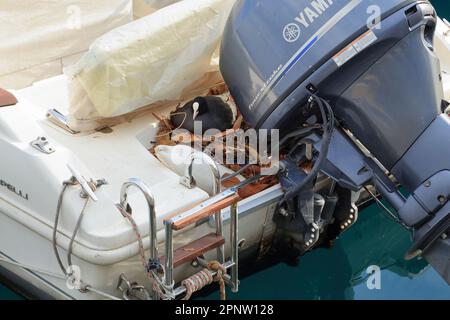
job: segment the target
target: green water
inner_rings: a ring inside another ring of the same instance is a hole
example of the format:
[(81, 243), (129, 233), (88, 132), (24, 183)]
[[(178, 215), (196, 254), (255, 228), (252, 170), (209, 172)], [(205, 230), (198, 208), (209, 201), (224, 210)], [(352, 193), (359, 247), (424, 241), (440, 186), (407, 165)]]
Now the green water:
[(0, 284), (0, 299), (3, 300), (23, 300), (23, 298), (13, 292), (4, 286)]
[(447, 0), (433, 0), (435, 1), (431, 1), (437, 10), (441, 17), (443, 17), (447, 19), (450, 19), (450, 2)]
[[(281, 263), (263, 270), (241, 280), (241, 286), (239, 294), (228, 294), (228, 299), (450, 299), (450, 288), (435, 271), (422, 260), (406, 262), (402, 257), (411, 244), (410, 236), (408, 232), (385, 216), (378, 207), (372, 206), (362, 212), (358, 223), (338, 240), (332, 250), (322, 249), (316, 250), (301, 258), (297, 266), (291, 266)], [(368, 277), (367, 268), (375, 264), (381, 268), (380, 281), (381, 289), (369, 290), (367, 284)], [(441, 16), (450, 18), (450, 1), (445, 0), (433, 1)], [(0, 284), (0, 299), (16, 300), (22, 298)], [(206, 298), (212, 299), (218, 299), (217, 291)]]
[[(228, 294), (229, 299), (362, 299), (450, 299), (450, 288), (440, 276), (423, 260), (405, 261), (403, 256), (411, 244), (409, 233), (385, 215), (375, 204), (363, 211), (357, 224), (338, 239), (332, 249), (318, 249), (299, 259), (298, 266), (289, 266), (283, 263), (278, 264), (241, 280), (241, 287), (238, 295)], [(381, 289), (370, 290), (367, 285), (368, 276), (367, 268), (373, 265), (379, 266), (381, 270), (380, 277)], [(218, 293), (212, 293), (207, 299), (218, 299)]]

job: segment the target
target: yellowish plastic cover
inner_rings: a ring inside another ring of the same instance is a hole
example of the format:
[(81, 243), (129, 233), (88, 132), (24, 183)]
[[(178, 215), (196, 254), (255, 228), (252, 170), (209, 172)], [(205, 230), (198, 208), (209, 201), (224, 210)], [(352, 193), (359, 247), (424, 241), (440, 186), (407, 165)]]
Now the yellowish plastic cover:
[(174, 101), (182, 99), (186, 94), (187, 88), (199, 90), (217, 82), (218, 62), (215, 58), (225, 24), (235, 0), (184, 0), (163, 8), (150, 15), (118, 28), (108, 33), (94, 42), (88, 51), (77, 64), (65, 70), (70, 80), (70, 126), (79, 130), (91, 130), (97, 119), (116, 117), (135, 111), (143, 107), (164, 101)]

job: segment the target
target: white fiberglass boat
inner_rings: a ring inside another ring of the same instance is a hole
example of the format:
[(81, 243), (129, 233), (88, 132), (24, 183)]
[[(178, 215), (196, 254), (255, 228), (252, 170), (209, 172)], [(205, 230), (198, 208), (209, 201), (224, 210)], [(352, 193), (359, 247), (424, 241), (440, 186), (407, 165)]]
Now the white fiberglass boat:
[[(250, 263), (265, 254), (275, 235), (276, 225), (273, 218), (284, 190), (276, 182), (244, 197), (239, 194), (239, 184), (230, 187), (221, 181), (225, 174), (234, 174), (229, 168), (216, 163), (206, 155), (179, 145), (161, 145), (151, 152), (160, 137), (161, 116), (167, 116), (181, 102), (221, 83), (212, 67), (221, 32), (197, 39), (193, 36), (184, 54), (193, 53), (185, 62), (168, 53), (155, 62), (159, 69), (158, 79), (168, 77), (162, 82), (155, 81), (151, 84), (163, 90), (170, 80), (182, 89), (170, 103), (164, 94), (152, 93), (143, 100), (123, 102), (108, 109), (95, 108), (105, 96), (115, 95), (100, 87), (82, 86), (104, 81), (100, 65), (112, 72), (108, 63), (116, 65), (120, 59), (133, 60), (117, 54), (99, 58), (107, 43), (111, 53), (123, 50), (129, 54), (141, 55), (139, 46), (124, 46), (119, 34), (138, 33), (138, 38), (148, 36), (153, 42), (162, 30), (151, 30), (151, 34), (139, 33), (139, 27), (164, 21), (164, 17), (177, 12), (184, 23), (194, 1), (185, 0), (115, 30), (95, 42), (86, 55), (63, 75), (47, 78), (23, 89), (0, 92), (4, 106), (0, 109), (0, 269), (3, 275), (35, 297), (63, 299), (171, 299), (180, 298), (220, 278), (236, 292), (239, 286), (238, 264)], [(436, 33), (436, 47), (442, 63), (442, 76), (446, 99), (450, 99), (450, 28), (448, 23), (439, 21)], [(211, 1), (204, 1), (203, 9), (216, 8), (221, 14), (203, 18), (222, 29), (234, 1)], [(192, 70), (186, 70), (189, 63), (202, 70), (202, 77), (198, 77), (196, 85), (180, 80), (192, 75)], [(172, 43), (159, 39), (159, 50), (176, 51)], [(114, 88), (121, 79), (120, 75), (108, 79), (108, 88)], [(132, 61), (127, 72), (134, 73), (139, 64)], [(130, 98), (135, 93), (132, 88), (121, 94)], [(209, 44), (197, 51), (199, 41), (204, 41)], [(132, 115), (118, 112), (118, 108), (127, 109)], [(181, 162), (174, 162), (174, 154), (183, 158)], [(241, 182), (248, 183), (244, 176), (236, 175)], [(361, 193), (353, 193), (355, 204)], [(146, 105), (153, 105), (150, 109), (136, 109)], [(175, 73), (177, 69), (184, 74), (178, 78)], [(341, 228), (346, 229), (357, 220), (352, 221)], [(209, 62), (197, 62), (206, 56)], [(203, 158), (202, 163), (195, 163), (196, 158)], [(140, 73), (137, 78), (149, 75)]]

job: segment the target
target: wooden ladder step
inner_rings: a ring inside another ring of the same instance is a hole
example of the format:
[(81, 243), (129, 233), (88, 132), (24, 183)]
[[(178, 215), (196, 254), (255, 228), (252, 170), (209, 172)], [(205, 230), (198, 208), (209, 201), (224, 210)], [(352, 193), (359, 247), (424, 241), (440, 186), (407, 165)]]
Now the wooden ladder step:
[(173, 223), (173, 229), (177, 231), (181, 230), (192, 224), (210, 216), (217, 212), (221, 210), (229, 207), (233, 204), (237, 203), (240, 199), (239, 194), (234, 194), (229, 197), (222, 200), (209, 206), (203, 207), (196, 207), (199, 209), (195, 213), (179, 220)]
[[(190, 262), (199, 257), (205, 254), (205, 253), (222, 245), (225, 243), (225, 239), (221, 236), (211, 233), (188, 244), (175, 250), (173, 257), (173, 264), (175, 268), (186, 263)], [(165, 257), (161, 257), (160, 260), (164, 265)]]

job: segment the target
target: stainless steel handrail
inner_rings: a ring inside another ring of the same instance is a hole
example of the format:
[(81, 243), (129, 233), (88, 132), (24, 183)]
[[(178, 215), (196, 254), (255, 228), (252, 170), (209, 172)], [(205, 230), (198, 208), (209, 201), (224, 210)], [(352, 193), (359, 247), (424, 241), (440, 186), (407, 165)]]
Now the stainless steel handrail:
[(180, 183), (189, 188), (193, 188), (195, 186), (195, 182), (193, 176), (193, 165), (196, 160), (200, 160), (207, 164), (214, 177), (214, 182), (213, 189), (209, 193), (210, 197), (220, 192), (220, 172), (218, 168), (217, 163), (212, 158), (205, 154), (203, 154), (192, 152), (187, 162), (187, 167), (186, 165), (184, 176), (180, 178)]
[(150, 190), (146, 184), (142, 180), (134, 178), (131, 178), (122, 185), (120, 197), (120, 204), (123, 209), (127, 211), (128, 205), (128, 189), (133, 186), (139, 189), (143, 193), (148, 205), (149, 226), (150, 248), (150, 260), (155, 261), (159, 258), (157, 245), (157, 231), (156, 218), (155, 203), (154, 198)]
[(231, 262), (232, 264), (231, 271), (231, 276), (232, 288), (231, 288), (234, 293), (238, 292), (239, 288), (238, 271), (239, 256), (238, 239), (238, 204), (234, 203), (231, 207), (230, 213), (231, 217), (230, 226)]
[[(220, 193), (220, 175), (216, 164), (212, 161), (209, 166), (215, 177), (214, 195), (196, 207), (180, 215), (168, 220), (164, 221), (166, 234), (165, 257), (165, 274), (164, 283), (167, 288), (173, 288), (174, 284), (173, 271), (173, 242), (174, 224), (181, 219), (185, 219), (197, 213), (204, 208), (215, 204), (236, 194), (237, 189), (230, 189)], [(120, 205), (124, 210), (128, 210), (128, 189), (131, 187), (137, 187), (144, 195), (148, 205), (149, 221), (150, 253), (150, 260), (155, 261), (159, 260), (157, 244), (156, 215), (154, 198), (148, 186), (141, 179), (131, 178), (122, 185), (120, 197)], [(231, 220), (230, 229), (231, 251), (231, 261), (225, 263), (224, 246), (218, 247), (218, 259), (226, 269), (231, 269), (231, 276), (225, 275), (226, 283), (232, 287), (233, 292), (237, 291), (239, 286), (238, 275), (238, 217), (237, 203), (231, 204)], [(221, 211), (215, 214), (216, 218), (216, 234), (223, 236)], [(186, 289), (181, 287), (171, 292), (177, 295), (181, 294)], [(193, 155), (189, 167), (197, 157)], [(188, 169), (191, 174), (193, 169)], [(157, 299), (159, 297), (153, 296)]]

